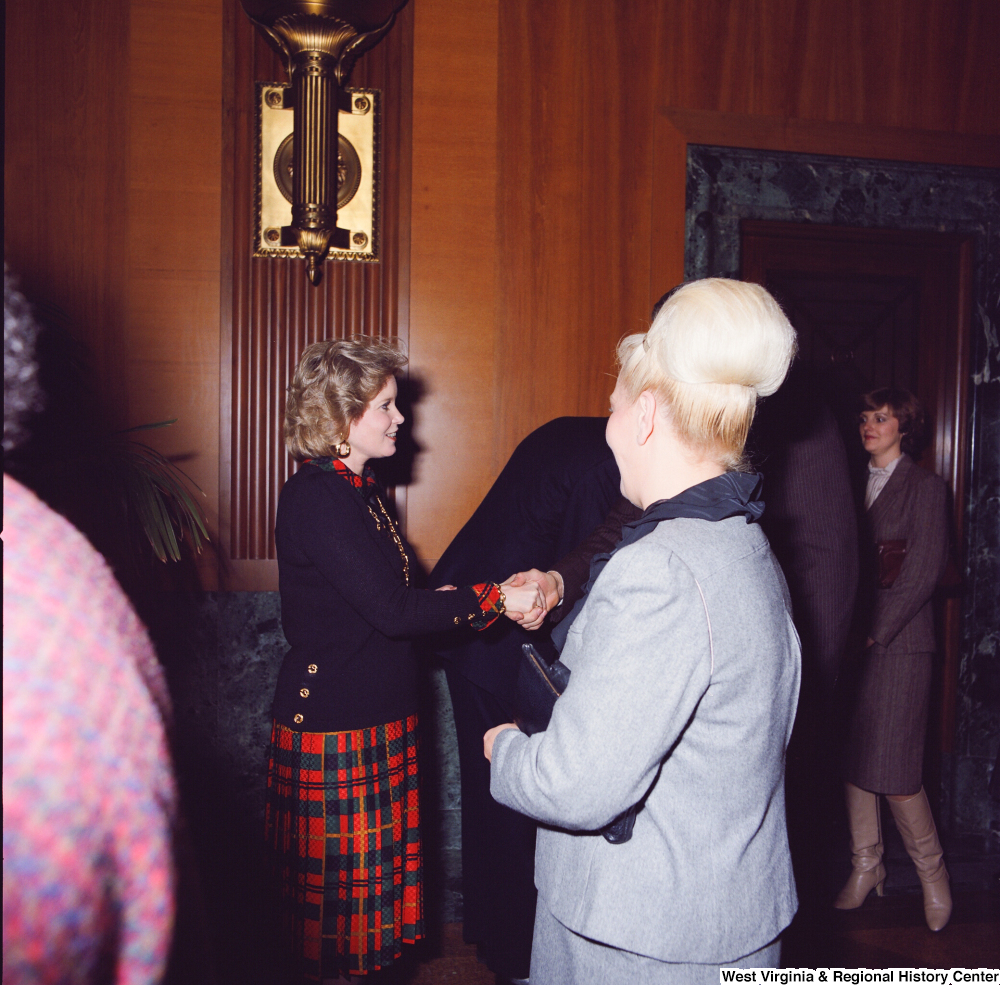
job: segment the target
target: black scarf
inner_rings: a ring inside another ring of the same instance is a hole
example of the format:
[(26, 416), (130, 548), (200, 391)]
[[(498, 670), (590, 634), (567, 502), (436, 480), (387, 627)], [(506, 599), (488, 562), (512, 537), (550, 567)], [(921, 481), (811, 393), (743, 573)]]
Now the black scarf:
[(760, 499), (763, 477), (755, 473), (727, 472), (685, 490), (676, 496), (650, 505), (639, 518), (624, 525), (621, 540), (612, 552), (597, 554), (592, 558), (588, 582), (583, 594), (571, 611), (552, 631), (551, 637), (560, 653), (566, 640), (570, 625), (580, 612), (595, 582), (612, 556), (624, 547), (636, 542), (656, 528), (660, 522), (681, 517), (717, 521), (736, 516), (745, 516), (747, 523), (758, 522), (764, 511), (764, 502)]

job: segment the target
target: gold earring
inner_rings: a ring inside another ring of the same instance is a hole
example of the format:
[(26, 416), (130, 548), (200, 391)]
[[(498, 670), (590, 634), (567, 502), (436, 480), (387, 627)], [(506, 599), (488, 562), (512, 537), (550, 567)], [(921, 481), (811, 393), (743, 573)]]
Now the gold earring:
[(337, 456), (341, 458), (345, 458), (349, 456), (351, 452), (351, 445), (346, 441), (341, 441), (334, 446), (334, 451)]

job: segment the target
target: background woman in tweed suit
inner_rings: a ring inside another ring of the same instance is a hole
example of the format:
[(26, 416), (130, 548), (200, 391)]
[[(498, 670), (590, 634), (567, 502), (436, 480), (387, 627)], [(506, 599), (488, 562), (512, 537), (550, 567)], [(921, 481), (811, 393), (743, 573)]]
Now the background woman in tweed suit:
[(871, 605), (860, 689), (849, 736), (846, 770), (846, 794), (851, 833), (852, 873), (834, 905), (842, 910), (859, 907), (873, 888), (880, 896), (885, 878), (877, 794), (884, 794), (923, 885), (925, 917), (931, 930), (942, 930), (952, 913), (949, 882), (936, 829), (921, 779), (934, 643), (931, 597), (947, 562), (948, 530), (946, 485), (941, 478), (918, 467), (911, 457), (923, 446), (924, 412), (916, 398), (906, 390), (883, 388), (865, 395), (859, 426), (861, 439), (870, 458), (865, 521), (872, 546), (863, 569), (859, 599)]

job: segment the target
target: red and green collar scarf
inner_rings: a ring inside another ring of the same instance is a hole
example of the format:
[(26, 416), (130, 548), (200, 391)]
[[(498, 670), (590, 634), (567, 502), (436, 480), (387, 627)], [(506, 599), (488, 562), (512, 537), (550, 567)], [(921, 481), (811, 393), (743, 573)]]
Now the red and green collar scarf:
[(304, 459), (303, 464), (311, 464), (325, 471), (335, 472), (367, 498), (374, 492), (378, 490), (378, 484), (371, 466), (366, 463), (360, 476), (346, 465), (341, 459), (329, 456)]

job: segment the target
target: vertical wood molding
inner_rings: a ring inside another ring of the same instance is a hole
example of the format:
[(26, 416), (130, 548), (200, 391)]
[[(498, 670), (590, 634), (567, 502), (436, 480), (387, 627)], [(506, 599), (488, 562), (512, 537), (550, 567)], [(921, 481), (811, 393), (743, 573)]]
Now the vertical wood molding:
[(408, 141), (407, 81), (400, 79), (408, 64), (412, 18), (404, 14), (382, 42), (356, 63), (348, 84), (381, 89), (383, 102), (381, 227), (382, 258), (379, 263), (326, 262), (320, 287), (308, 284), (304, 261), (253, 257), (254, 82), (284, 80), (284, 72), (277, 56), (259, 36), (235, 0), (226, 0), (227, 146), (233, 174), (222, 241), (232, 258), (228, 284), (229, 304), (223, 315), (224, 341), (222, 356), (223, 472), (222, 476), (226, 586), (232, 588), (274, 588), (274, 551), (273, 526), (278, 493), (296, 465), (284, 449), (282, 430), (285, 390), (302, 350), (312, 342), (361, 334), (394, 338), (398, 332), (400, 272), (408, 269), (399, 249), (407, 244), (400, 232), (400, 184), (406, 184), (408, 161), (399, 148)]

